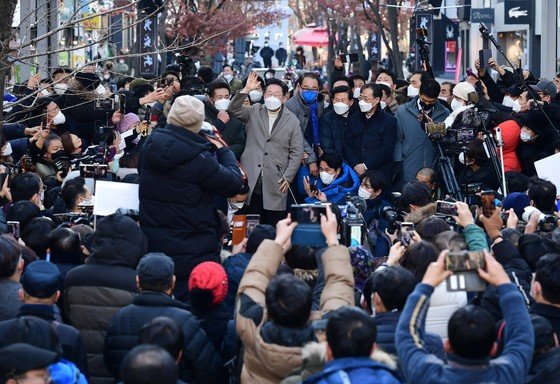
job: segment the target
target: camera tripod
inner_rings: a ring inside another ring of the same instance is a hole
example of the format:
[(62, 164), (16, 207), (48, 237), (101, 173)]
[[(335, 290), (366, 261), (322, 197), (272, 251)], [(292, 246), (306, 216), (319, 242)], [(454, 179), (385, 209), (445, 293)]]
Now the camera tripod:
[(444, 181), (447, 193), (453, 198), (458, 201), (463, 201), (465, 200), (463, 192), (460, 188), (459, 184), (455, 175), (451, 161), (449, 157), (445, 155), (440, 142), (436, 142), (438, 149), (437, 165), (438, 169), (442, 176)]

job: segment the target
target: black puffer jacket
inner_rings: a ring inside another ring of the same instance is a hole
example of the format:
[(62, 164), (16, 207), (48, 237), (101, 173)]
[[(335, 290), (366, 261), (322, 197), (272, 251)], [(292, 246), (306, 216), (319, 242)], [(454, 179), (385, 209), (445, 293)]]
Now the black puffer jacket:
[[(501, 264), (508, 275), (512, 283), (516, 285), (523, 297), (525, 303), (528, 309), (535, 301), (530, 294), (532, 276), (531, 269), (518, 250), (511, 242), (504, 240), (493, 246), (492, 250), (497, 261)], [(489, 311), (493, 316), (496, 322), (502, 319), (503, 315), (499, 305), (499, 298), (497, 292), (497, 287), (488, 285), (482, 297), (481, 306)]]
[(115, 377), (119, 377), (120, 368), (127, 352), (138, 344), (138, 336), (142, 327), (153, 319), (161, 316), (170, 318), (183, 328), (185, 339), (183, 351), (183, 360), (184, 364), (181, 377), (189, 383), (217, 383), (221, 376), (221, 360), (205, 333), (199, 325), (197, 318), (187, 310), (186, 305), (161, 292), (152, 292), (146, 291), (136, 296), (132, 304), (121, 309), (114, 317), (108, 330), (104, 351), (104, 357), (106, 365)]
[(98, 221), (97, 229), (93, 236), (91, 253), (86, 264), (72, 269), (66, 276), (64, 283), (65, 311), (66, 318), (82, 335), (88, 357), (88, 361), (91, 383), (113, 383), (112, 377), (105, 367), (103, 360), (103, 347), (106, 331), (112, 318), (119, 309), (131, 303), (136, 293), (136, 273), (135, 269), (140, 259), (147, 251), (147, 240), (137, 224), (131, 218), (118, 214), (113, 214)]
[[(162, 252), (172, 257), (175, 264), (175, 275), (179, 281), (185, 281), (194, 267), (204, 261), (220, 262), (219, 254), (221, 247), (219, 239), (221, 232), (221, 222), (213, 203), (213, 194), (228, 197), (233, 196), (241, 190), (243, 182), (234, 154), (229, 148), (221, 148), (214, 152), (213, 148), (206, 139), (189, 131), (184, 128), (168, 124), (165, 128), (158, 129), (148, 138), (141, 151), (139, 166), (139, 174), (140, 220), (142, 229), (148, 238), (150, 252)], [(186, 290), (186, 284), (178, 282), (177, 287)], [(182, 301), (182, 294), (176, 290), (175, 297)]]

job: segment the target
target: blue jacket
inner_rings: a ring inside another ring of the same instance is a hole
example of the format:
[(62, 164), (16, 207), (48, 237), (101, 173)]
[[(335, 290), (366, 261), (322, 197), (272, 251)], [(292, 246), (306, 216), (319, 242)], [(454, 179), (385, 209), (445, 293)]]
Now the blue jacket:
[(228, 292), (224, 301), (226, 304), (233, 312), (235, 307), (235, 301), (239, 284), (252, 256), (250, 253), (238, 253), (225, 259), (223, 263), (223, 267), (226, 272), (228, 283)]
[(497, 287), (501, 308), (507, 325), (504, 338), (505, 342), (504, 351), (498, 358), (491, 360), (474, 361), (461, 358), (460, 365), (454, 362), (459, 361), (459, 357), (450, 355), (448, 364), (428, 352), (424, 347), (425, 332), (424, 325), (430, 297), (433, 292), (433, 287), (425, 284), (418, 284), (408, 299), (397, 326), (396, 345), (402, 369), (408, 382), (415, 384), (427, 383), (436, 384), (484, 383), (503, 384), (525, 383), (525, 379), (531, 365), (534, 343), (533, 328), (523, 298), (514, 284), (508, 283)]
[[(342, 166), (342, 171), (338, 178), (328, 185), (323, 184), (321, 180), (317, 180), (317, 186), (319, 190), (325, 194), (329, 202), (336, 204), (344, 204), (347, 195), (356, 195), (358, 189), (360, 185), (360, 180), (357, 175), (347, 164), (343, 163)], [(306, 203), (316, 203), (320, 201), (313, 197), (308, 197), (304, 199)], [(298, 180), (298, 185), (301, 181), (303, 189), (303, 180)]]
[(342, 358), (336, 359), (326, 364), (324, 370), (320, 373), (315, 375), (304, 381), (304, 384), (364, 384), (368, 383), (385, 384), (396, 384), (401, 382), (395, 376), (394, 372), (382, 364), (374, 361), (368, 357), (360, 357), (358, 358)]
[(394, 117), (378, 108), (375, 113), (368, 120), (364, 113), (358, 113), (350, 116), (343, 149), (346, 162), (353, 168), (358, 164), (364, 163), (368, 170), (377, 170), (382, 173), (386, 184), (386, 190), (390, 190), (393, 176), (393, 154), (397, 137), (397, 121)]
[(325, 153), (334, 153), (343, 157), (343, 147), (349, 119), (350, 118), (336, 114), (332, 109), (321, 117), (319, 123), (319, 134), (321, 147)]

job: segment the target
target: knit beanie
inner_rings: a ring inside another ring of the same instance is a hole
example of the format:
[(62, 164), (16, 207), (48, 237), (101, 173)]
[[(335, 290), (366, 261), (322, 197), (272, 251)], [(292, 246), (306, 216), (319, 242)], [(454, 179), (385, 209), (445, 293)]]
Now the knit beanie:
[(139, 117), (135, 114), (133, 113), (129, 113), (124, 115), (121, 118), (120, 124), (117, 125), (118, 130), (121, 134), (130, 130), (133, 124), (141, 122), (140, 121)]
[(199, 132), (205, 116), (204, 106), (203, 102), (190, 95), (177, 97), (173, 103), (167, 117), (167, 123), (182, 127), (196, 134)]
[(219, 263), (208, 261), (197, 265), (192, 271), (189, 278), (188, 285), (191, 303), (196, 307), (208, 309), (221, 303), (226, 298), (228, 287), (228, 281), (226, 273), (223, 267)]
[(473, 85), (467, 82), (458, 82), (453, 89), (453, 95), (465, 101), (468, 101), (468, 94), (471, 93), (476, 92), (476, 91)]

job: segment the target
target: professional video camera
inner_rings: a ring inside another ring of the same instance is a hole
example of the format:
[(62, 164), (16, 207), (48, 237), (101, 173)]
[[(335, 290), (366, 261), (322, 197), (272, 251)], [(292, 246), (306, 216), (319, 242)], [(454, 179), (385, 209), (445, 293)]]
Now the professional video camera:
[(394, 233), (399, 229), (401, 224), (404, 220), (405, 212), (399, 209), (392, 206), (386, 206), (381, 209), (380, 215), (382, 219), (386, 220), (389, 224), (387, 231), (390, 233)]
[(66, 177), (68, 173), (71, 169), (71, 164), (70, 159), (63, 150), (60, 150), (52, 155), (51, 157), (53, 162), (56, 168), (57, 173), (62, 171), (61, 176), (62, 178)]
[(197, 54), (197, 47), (193, 47), (189, 49), (184, 49), (179, 52), (175, 54), (177, 63), (180, 65), (182, 77), (195, 76), (197, 71), (196, 66), (192, 57), (193, 55)]

